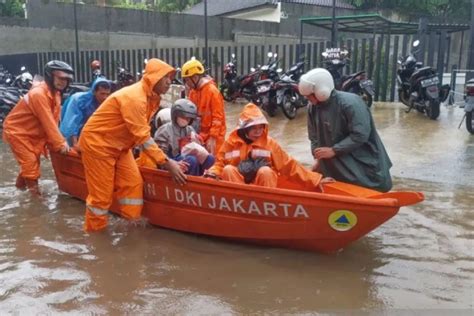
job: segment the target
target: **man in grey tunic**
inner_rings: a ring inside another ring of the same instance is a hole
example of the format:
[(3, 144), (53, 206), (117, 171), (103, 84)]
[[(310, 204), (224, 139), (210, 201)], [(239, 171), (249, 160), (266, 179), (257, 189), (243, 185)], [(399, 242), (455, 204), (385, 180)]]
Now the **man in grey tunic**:
[(372, 116), (369, 109), (358, 95), (335, 90), (332, 76), (326, 69), (316, 68), (303, 75), (300, 79), (299, 87), (300, 93), (312, 103), (308, 107), (308, 135), (311, 142), (311, 150), (315, 160), (314, 171), (318, 171), (327, 177), (331, 177), (339, 181), (355, 184), (383, 192), (388, 191), (393, 187), (389, 170), (392, 165), (381, 140), (376, 130)]

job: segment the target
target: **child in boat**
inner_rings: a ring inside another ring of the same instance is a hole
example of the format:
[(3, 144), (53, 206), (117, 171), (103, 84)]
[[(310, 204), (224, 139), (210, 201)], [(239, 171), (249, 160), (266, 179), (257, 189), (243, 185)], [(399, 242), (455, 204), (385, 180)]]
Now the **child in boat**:
[(268, 136), (268, 123), (265, 117), (261, 111), (255, 104), (249, 103), (244, 108), (239, 117), (239, 123), (237, 127), (229, 136), (220, 149), (217, 155), (215, 164), (204, 175), (205, 177), (220, 178), (227, 181), (241, 183), (253, 184), (273, 188), (277, 187), (278, 177), (283, 177), (290, 181), (295, 182), (299, 184), (306, 189), (314, 191), (320, 183), (322, 178), (321, 174), (308, 170), (285, 152), (275, 140)]
[(201, 140), (199, 136), (191, 125), (197, 117), (197, 108), (194, 103), (186, 99), (179, 99), (173, 105), (171, 109), (171, 121), (159, 127), (155, 133), (154, 138), (158, 145), (167, 155), (170, 158), (177, 161), (183, 172), (190, 175), (201, 176), (209, 168), (214, 164), (215, 159), (201, 144)]

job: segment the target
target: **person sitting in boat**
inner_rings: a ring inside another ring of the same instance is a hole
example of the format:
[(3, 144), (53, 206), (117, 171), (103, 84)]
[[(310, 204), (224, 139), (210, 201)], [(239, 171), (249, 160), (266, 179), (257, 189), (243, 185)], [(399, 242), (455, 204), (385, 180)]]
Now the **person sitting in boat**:
[(222, 146), (217, 155), (215, 164), (203, 175), (206, 177), (219, 178), (231, 182), (253, 184), (261, 186), (276, 188), (279, 177), (285, 177), (287, 180), (296, 182), (308, 190), (313, 190), (318, 187), (322, 179), (322, 175), (318, 173), (308, 170), (285, 152), (275, 140), (268, 135), (268, 122), (258, 106), (249, 102), (244, 108), (239, 117), (239, 122), (237, 127), (229, 136)]
[(313, 170), (339, 181), (355, 184), (383, 192), (389, 191), (392, 187), (392, 182), (389, 170), (392, 165), (391, 161), (377, 132), (370, 110), (358, 95), (335, 90), (333, 78), (329, 72), (322, 68), (316, 68), (303, 75), (300, 79), (299, 86), (299, 92), (312, 103), (308, 108), (308, 135), (311, 142), (311, 151), (315, 159)]
[(202, 142), (199, 136), (191, 125), (197, 117), (197, 109), (195, 104), (189, 100), (185, 99), (180, 99), (175, 102), (171, 108), (171, 121), (161, 126), (155, 133), (154, 138), (159, 146), (167, 155), (170, 158), (177, 161), (184, 173), (189, 175), (202, 176), (204, 172), (214, 164), (215, 158), (202, 146)]
[(99, 106), (111, 93), (111, 82), (102, 77), (98, 77), (93, 83), (89, 91), (76, 93), (69, 98), (63, 106), (63, 112), (61, 116), (60, 130), (62, 134), (67, 140), (69, 145), (77, 149), (78, 149), (77, 145), (80, 133), (83, 127), (89, 118)]

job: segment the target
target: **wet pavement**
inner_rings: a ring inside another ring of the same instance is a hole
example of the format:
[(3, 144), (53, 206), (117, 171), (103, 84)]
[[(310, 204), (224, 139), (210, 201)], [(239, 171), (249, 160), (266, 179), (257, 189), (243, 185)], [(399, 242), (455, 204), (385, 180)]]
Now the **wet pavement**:
[[(334, 255), (329, 255), (239, 244), (157, 228), (142, 222), (132, 225), (117, 217), (112, 217), (107, 232), (90, 235), (82, 232), (84, 203), (58, 191), (49, 161), (42, 161), (42, 201), (14, 188), (17, 166), (7, 146), (0, 142), (1, 171), (0, 176), (0, 311), (27, 314), (53, 313), (136, 314), (202, 314), (206, 315), (280, 313), (309, 314), (356, 311), (365, 312), (423, 311), (428, 314), (473, 314), (474, 291), (474, 138), (464, 128), (456, 129), (464, 112), (457, 108), (443, 108), (439, 120), (433, 121), (416, 112), (405, 114), (403, 105), (378, 103), (372, 111), (381, 137), (393, 162), (394, 189), (423, 191), (426, 197), (424, 203), (400, 209), (399, 214), (367, 236)], [(295, 120), (289, 121), (280, 113), (270, 120), (270, 132), (290, 154), (308, 166), (312, 163), (306, 129), (306, 114), (302, 110)], [(235, 126), (241, 104), (227, 104), (229, 129)]]

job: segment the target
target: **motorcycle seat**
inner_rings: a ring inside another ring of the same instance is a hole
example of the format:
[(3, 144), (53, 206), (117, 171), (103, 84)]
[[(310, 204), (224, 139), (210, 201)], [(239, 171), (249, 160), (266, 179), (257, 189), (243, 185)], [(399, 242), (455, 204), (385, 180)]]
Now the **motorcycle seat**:
[(270, 84), (274, 82), (270, 79), (264, 79), (266, 80), (261, 80), (256, 82), (256, 85), (259, 85)]

